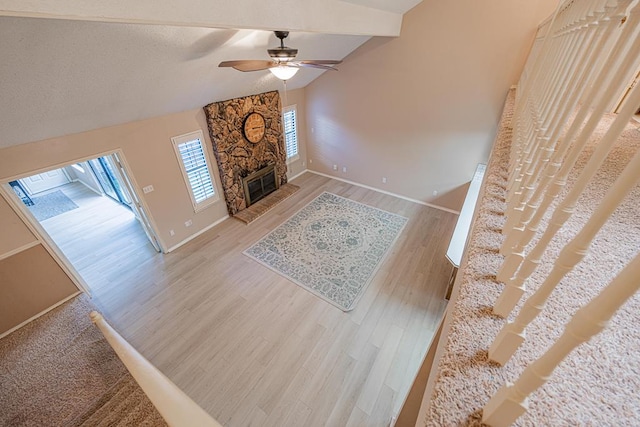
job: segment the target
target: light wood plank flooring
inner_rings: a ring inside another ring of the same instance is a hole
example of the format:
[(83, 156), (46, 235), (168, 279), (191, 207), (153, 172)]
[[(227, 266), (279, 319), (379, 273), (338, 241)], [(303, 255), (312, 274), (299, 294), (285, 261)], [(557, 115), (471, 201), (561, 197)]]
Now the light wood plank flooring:
[(158, 255), (146, 236), (139, 222), (128, 208), (106, 196), (100, 196), (79, 182), (73, 182), (37, 195), (60, 190), (80, 207), (40, 222), (43, 227), (89, 285), (93, 293), (98, 291), (105, 286), (108, 291), (117, 288), (122, 273), (136, 268), (141, 263)]
[[(94, 301), (113, 325), (144, 355), (216, 419), (229, 426), (386, 426), (393, 415), (398, 413), (445, 307), (444, 296), (451, 267), (445, 260), (445, 253), (456, 219), (455, 215), (312, 174), (308, 172), (294, 181), (302, 189), (249, 226), (231, 218), (170, 254), (154, 254), (136, 244), (138, 238), (114, 236), (133, 239), (123, 259), (104, 252), (100, 255), (78, 251), (80, 257), (114, 256), (109, 272), (82, 267), (84, 277), (94, 290)], [(322, 192), (329, 191), (344, 197), (408, 217), (409, 222), (355, 309), (345, 313), (242, 254), (244, 250)]]

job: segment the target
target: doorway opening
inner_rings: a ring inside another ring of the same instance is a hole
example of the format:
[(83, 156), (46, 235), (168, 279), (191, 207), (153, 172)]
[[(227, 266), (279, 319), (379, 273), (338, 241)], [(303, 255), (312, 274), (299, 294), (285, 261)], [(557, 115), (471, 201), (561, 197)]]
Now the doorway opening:
[(17, 179), (8, 183), (11, 190), (22, 202), (20, 207), (51, 241), (55, 250), (63, 255), (61, 259), (71, 265), (92, 292), (109, 289), (117, 282), (118, 273), (155, 257), (161, 250), (148, 216), (133, 187), (122, 161), (122, 153), (115, 152)]

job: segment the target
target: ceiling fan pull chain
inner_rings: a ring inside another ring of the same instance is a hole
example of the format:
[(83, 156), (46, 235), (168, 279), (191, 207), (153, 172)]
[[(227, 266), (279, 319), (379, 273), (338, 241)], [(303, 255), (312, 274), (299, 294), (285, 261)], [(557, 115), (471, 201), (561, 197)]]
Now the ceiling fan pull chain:
[(284, 89), (285, 107), (288, 106), (287, 86), (287, 80), (282, 80), (284, 85)]

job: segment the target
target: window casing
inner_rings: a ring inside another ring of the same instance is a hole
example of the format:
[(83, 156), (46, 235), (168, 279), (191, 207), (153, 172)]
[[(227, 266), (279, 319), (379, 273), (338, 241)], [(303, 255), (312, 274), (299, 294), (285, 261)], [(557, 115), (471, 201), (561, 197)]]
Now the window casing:
[(296, 105), (294, 105), (283, 108), (283, 124), (287, 164), (298, 159), (299, 159), (299, 150), (297, 130), (297, 112)]
[(219, 199), (218, 193), (215, 187), (215, 182), (211, 173), (209, 156), (204, 143), (204, 137), (202, 131), (198, 130), (190, 133), (171, 138), (178, 160), (195, 212), (197, 212), (209, 206)]

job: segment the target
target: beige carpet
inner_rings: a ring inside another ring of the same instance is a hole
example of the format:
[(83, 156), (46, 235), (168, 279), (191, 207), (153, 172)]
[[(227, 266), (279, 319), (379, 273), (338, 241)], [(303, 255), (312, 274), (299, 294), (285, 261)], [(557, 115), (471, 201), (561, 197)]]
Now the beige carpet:
[(281, 202), (299, 190), (299, 186), (287, 183), (279, 187), (279, 189), (245, 209), (235, 214), (233, 217), (247, 224), (249, 224), (259, 218)]
[[(123, 378), (129, 377), (126, 369), (98, 330), (90, 321), (88, 315), (95, 308), (84, 295), (80, 295), (0, 340), (0, 426), (49, 426), (70, 425), (89, 411), (93, 412), (97, 401)], [(109, 425), (118, 425), (113, 414), (108, 418), (112, 421)], [(136, 395), (136, 405), (147, 397)]]
[(85, 427), (148, 426), (166, 426), (166, 423), (131, 375), (127, 373), (102, 396), (87, 408), (86, 412), (68, 424), (69, 427)]
[[(501, 127), (487, 172), (486, 190), (480, 201), (478, 219), (470, 241), (468, 265), (461, 272), (460, 295), (454, 307), (454, 318), (445, 353), (438, 366), (439, 375), (425, 424), (430, 426), (479, 425), (482, 407), (504, 382), (515, 380), (527, 365), (541, 355), (563, 331), (565, 325), (576, 310), (596, 295), (640, 249), (640, 186), (636, 188), (596, 237), (590, 253), (559, 285), (543, 312), (527, 329), (527, 341), (504, 367), (489, 363), (486, 351), (505, 321), (492, 316), (491, 308), (504, 286), (494, 280), (503, 258), (497, 252), (504, 238), (500, 232), (504, 222), (504, 201), (510, 138), (510, 123), (514, 97), (511, 92), (507, 101)], [(557, 368), (549, 382), (532, 395), (529, 401), (529, 411), (515, 423), (522, 426), (554, 426), (577, 425), (638, 426), (640, 422), (640, 329), (638, 325), (640, 309), (640, 295), (636, 295), (614, 316), (609, 327), (590, 342), (579, 347)], [(580, 229), (617, 176), (640, 146), (640, 134), (635, 126), (628, 126), (612, 152), (579, 202), (576, 213), (553, 240), (543, 259), (543, 263), (527, 282), (526, 298), (543, 282), (560, 250)], [(570, 180), (571, 185), (593, 151), (593, 145), (582, 154)], [(601, 137), (613, 119), (609, 117), (602, 121), (595, 139)], [(520, 310), (523, 299), (514, 314)]]

